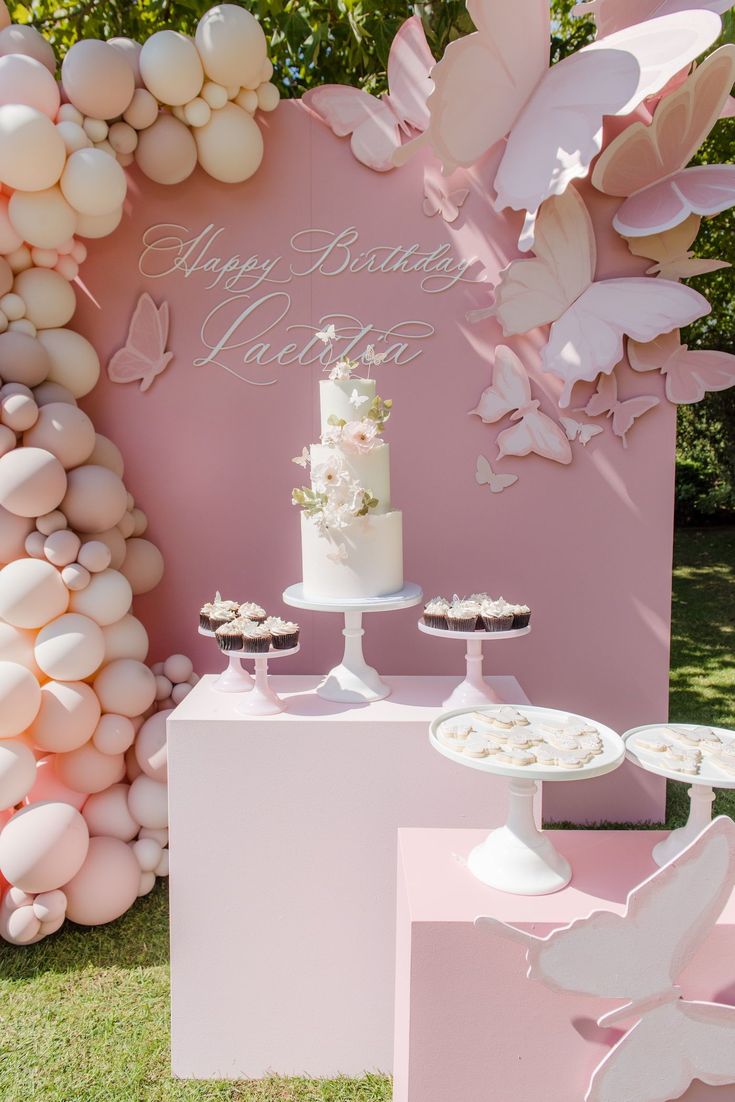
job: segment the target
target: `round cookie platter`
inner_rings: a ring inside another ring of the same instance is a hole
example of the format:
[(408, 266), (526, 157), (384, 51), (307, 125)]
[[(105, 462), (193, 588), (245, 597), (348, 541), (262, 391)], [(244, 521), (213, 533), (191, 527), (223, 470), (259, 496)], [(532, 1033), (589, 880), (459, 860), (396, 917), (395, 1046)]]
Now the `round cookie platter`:
[[(730, 772), (718, 766), (711, 755), (705, 752), (702, 757), (697, 774), (687, 773), (675, 769), (664, 763), (662, 752), (641, 746), (641, 741), (659, 734), (664, 738), (669, 728), (664, 724), (650, 724), (631, 729), (624, 736), (627, 758), (647, 771), (670, 779), (692, 784), (704, 784), (716, 788), (735, 789), (735, 772)], [(735, 731), (716, 727), (707, 727), (715, 734), (735, 750)], [(684, 724), (676, 724), (675, 727), (682, 730), (693, 730), (702, 725)]]

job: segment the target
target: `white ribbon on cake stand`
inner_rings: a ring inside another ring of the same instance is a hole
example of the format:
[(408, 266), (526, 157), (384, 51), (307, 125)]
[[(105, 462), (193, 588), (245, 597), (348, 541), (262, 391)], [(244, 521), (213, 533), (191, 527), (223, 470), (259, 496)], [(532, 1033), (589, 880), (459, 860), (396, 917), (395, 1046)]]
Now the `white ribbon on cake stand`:
[(303, 583), (298, 583), (287, 588), (282, 595), (284, 603), (295, 608), (319, 612), (336, 612), (344, 615), (344, 651), (341, 662), (328, 673), (317, 689), (317, 693), (325, 700), (342, 703), (361, 703), (383, 699), (390, 694), (390, 687), (381, 678), (377, 670), (367, 664), (363, 655), (362, 640), (364, 633), (362, 618), (364, 613), (385, 612), (408, 608), (420, 603), (423, 597), (422, 589), (414, 583), (406, 583), (400, 591), (380, 597), (357, 599), (311, 599), (304, 594)]
[(421, 620), (417, 623), (419, 630), (428, 635), (451, 640), (467, 641), (466, 660), (466, 677), (451, 693), (442, 706), (448, 709), (478, 706), (490, 703), (504, 703), (494, 690), (485, 680), (483, 674), (483, 643), (505, 641), (527, 635), (532, 631), (530, 625), (523, 628), (492, 632), (484, 631), (463, 632), (430, 627)]

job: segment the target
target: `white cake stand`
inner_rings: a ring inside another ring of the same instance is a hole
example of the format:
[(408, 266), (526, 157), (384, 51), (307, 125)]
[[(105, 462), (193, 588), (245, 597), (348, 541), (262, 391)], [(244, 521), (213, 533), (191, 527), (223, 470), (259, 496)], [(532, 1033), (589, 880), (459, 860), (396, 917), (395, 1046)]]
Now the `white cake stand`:
[(255, 675), (253, 687), (243, 698), (242, 702), (237, 705), (237, 711), (245, 715), (256, 717), (274, 715), (286, 711), (287, 705), (275, 692), (269, 682), (268, 671), (268, 665), (271, 660), (295, 655), (301, 649), (298, 643), (294, 647), (287, 649), (278, 649), (272, 648), (268, 651), (263, 653), (242, 653), (241, 658), (246, 661), (254, 661), (255, 667)]
[[(247, 692), (253, 688), (253, 680), (249, 673), (242, 667), (241, 660), (244, 652), (228, 652), (228, 664), (213, 685), (216, 690), (222, 692)], [(200, 626), (198, 630), (199, 634), (212, 639), (216, 638), (213, 631), (205, 629)]]
[[(715, 797), (714, 788), (735, 789), (735, 775), (723, 772), (706, 754), (702, 759), (699, 774), (694, 775), (682, 773), (666, 767), (660, 760), (662, 756), (660, 752), (649, 750), (639, 745), (639, 738), (642, 734), (665, 730), (665, 724), (651, 724), (630, 729), (624, 736), (627, 758), (643, 769), (654, 774), (689, 784), (690, 813), (687, 822), (683, 827), (674, 829), (669, 835), (655, 846), (652, 852), (653, 859), (660, 867), (669, 862), (693, 841), (712, 819), (712, 807)], [(735, 739), (735, 731), (711, 726), (711, 731), (730, 739)], [(677, 728), (691, 728), (703, 725), (676, 724)]]
[(422, 588), (413, 583), (406, 583), (400, 591), (380, 597), (361, 599), (311, 599), (304, 596), (303, 583), (289, 586), (283, 593), (283, 601), (291, 607), (320, 612), (336, 612), (344, 615), (344, 652), (341, 662), (328, 673), (317, 689), (317, 693), (326, 700), (343, 703), (360, 703), (383, 699), (389, 695), (391, 689), (380, 677), (377, 671), (366, 663), (363, 653), (362, 640), (364, 633), (362, 618), (364, 613), (385, 612), (412, 607), (419, 603), (423, 596)]
[(483, 631), (462, 632), (432, 628), (419, 619), (418, 626), (419, 630), (428, 635), (451, 640), (462, 640), (467, 642), (466, 659), (466, 677), (453, 691), (443, 703), (444, 708), (476, 707), (490, 703), (504, 703), (497, 693), (485, 682), (483, 675), (483, 642), (498, 642), (528, 635), (531, 630), (530, 625), (519, 629), (493, 632)]
[[(603, 742), (603, 752), (595, 756), (585, 765), (577, 769), (536, 765), (522, 766), (505, 765), (493, 755), (483, 758), (471, 758), (442, 744), (437, 737), (437, 729), (445, 720), (462, 716), (472, 709), (462, 708), (442, 713), (431, 723), (430, 744), (449, 760), (461, 765), (508, 778), (508, 815), (504, 825), (492, 831), (485, 840), (473, 849), (468, 858), (468, 868), (483, 883), (509, 893), (523, 895), (546, 895), (564, 888), (571, 880), (572, 870), (567, 860), (555, 850), (547, 834), (537, 827), (532, 810), (538, 781), (578, 781), (600, 776), (619, 768), (625, 757), (625, 747), (621, 738), (611, 729), (592, 720), (554, 709), (522, 706), (516, 709), (533, 722), (565, 723), (569, 718), (582, 719), (596, 727)], [(475, 710), (491, 714), (498, 709), (486, 706)]]

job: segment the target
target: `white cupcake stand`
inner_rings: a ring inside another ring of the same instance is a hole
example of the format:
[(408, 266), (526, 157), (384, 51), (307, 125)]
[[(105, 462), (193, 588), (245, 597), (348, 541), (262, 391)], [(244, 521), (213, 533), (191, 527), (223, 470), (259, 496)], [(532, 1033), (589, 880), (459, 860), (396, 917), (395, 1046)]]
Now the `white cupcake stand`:
[[(471, 710), (465, 707), (440, 714), (430, 725), (430, 742), (434, 749), (456, 764), (508, 778), (508, 812), (505, 824), (491, 832), (486, 839), (470, 852), (467, 863), (474, 876), (482, 882), (501, 891), (522, 895), (546, 895), (563, 889), (572, 879), (572, 869), (568, 861), (555, 849), (546, 833), (539, 829), (535, 821), (533, 807), (539, 781), (578, 781), (601, 776), (617, 769), (625, 759), (625, 747), (621, 737), (611, 729), (585, 717), (553, 709), (525, 706), (517, 708), (531, 721), (562, 724), (569, 719), (582, 719), (595, 726), (603, 742), (603, 751), (579, 768), (504, 765), (493, 754), (483, 758), (473, 758), (444, 745), (438, 738), (438, 727), (447, 720), (460, 717)], [(477, 710), (490, 714), (498, 709), (484, 707)]]
[[(647, 749), (640, 745), (640, 737), (657, 732), (664, 733), (665, 724), (653, 724), (633, 728), (624, 734), (627, 758), (642, 769), (668, 779), (689, 784), (690, 813), (687, 822), (683, 827), (675, 829), (653, 848), (652, 855), (657, 865), (662, 866), (670, 861), (689, 845), (712, 820), (712, 807), (715, 797), (714, 788), (735, 789), (735, 775), (724, 773), (707, 755), (703, 756), (699, 773), (695, 775), (683, 773), (666, 767), (661, 760), (661, 752)], [(726, 739), (735, 740), (735, 731), (711, 726), (712, 731)], [(691, 729), (699, 725), (676, 724), (678, 728)]]
[(443, 703), (443, 707), (448, 709), (466, 707), (474, 707), (494, 703), (504, 703), (494, 690), (485, 682), (483, 674), (483, 643), (488, 642), (500, 642), (521, 637), (529, 634), (531, 630), (530, 625), (524, 628), (493, 632), (483, 631), (462, 632), (431, 627), (419, 620), (418, 629), (425, 634), (440, 638), (456, 641), (466, 641), (466, 677), (453, 691)]
[[(275, 692), (269, 682), (268, 665), (271, 660), (295, 655), (300, 649), (300, 644), (296, 646), (283, 650), (272, 648), (264, 653), (234, 652), (226, 652), (228, 659), (228, 665), (214, 684), (216, 691), (242, 693), (247, 694), (238, 706), (238, 710), (248, 716), (265, 716), (279, 714), (286, 710), (286, 705)], [(254, 679), (243, 667), (242, 661), (253, 661), (255, 669)], [(199, 627), (199, 634), (214, 639), (215, 633)]]
[(341, 703), (360, 703), (384, 699), (390, 694), (390, 687), (381, 678), (377, 670), (367, 664), (364, 657), (362, 643), (364, 632), (361, 619), (365, 613), (385, 612), (413, 607), (423, 599), (422, 589), (414, 583), (406, 583), (401, 590), (385, 596), (366, 599), (310, 599), (304, 595), (303, 583), (290, 586), (283, 592), (283, 602), (289, 606), (304, 610), (344, 614), (344, 651), (341, 662), (326, 675), (316, 691), (323, 699)]

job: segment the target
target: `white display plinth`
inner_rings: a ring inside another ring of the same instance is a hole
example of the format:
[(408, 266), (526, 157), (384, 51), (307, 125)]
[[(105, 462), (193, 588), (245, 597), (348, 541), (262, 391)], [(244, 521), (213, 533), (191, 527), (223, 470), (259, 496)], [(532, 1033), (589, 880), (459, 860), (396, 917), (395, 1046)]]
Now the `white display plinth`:
[[(318, 676), (272, 676), (273, 689), (289, 705), (285, 713), (265, 718), (245, 718), (237, 711), (244, 698), (214, 691), (214, 676), (203, 677), (168, 720), (171, 880), (172, 1059), (174, 1075), (186, 1078), (260, 1078), (270, 1073), (326, 1077), (392, 1070), (396, 832), (398, 827), (489, 827), (501, 824), (505, 813), (505, 782), (470, 770), (450, 771), (429, 744), (425, 731), (457, 679), (450, 677), (388, 677), (390, 698), (351, 708), (316, 695)], [(515, 678), (497, 677), (491, 682), (506, 701), (527, 702)]]
[(419, 603), (423, 596), (421, 588), (413, 583), (406, 583), (400, 591), (380, 597), (349, 600), (345, 599), (309, 598), (304, 593), (303, 583), (289, 586), (283, 593), (284, 603), (295, 608), (320, 612), (335, 612), (344, 614), (344, 652), (341, 662), (330, 671), (319, 685), (316, 692), (326, 700), (341, 703), (364, 703), (387, 698), (391, 687), (380, 677), (379, 672), (365, 662), (362, 645), (363, 636), (362, 617), (364, 613), (387, 612), (412, 607)]

